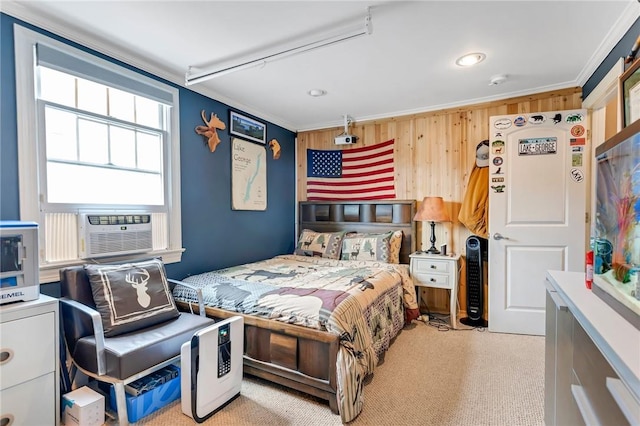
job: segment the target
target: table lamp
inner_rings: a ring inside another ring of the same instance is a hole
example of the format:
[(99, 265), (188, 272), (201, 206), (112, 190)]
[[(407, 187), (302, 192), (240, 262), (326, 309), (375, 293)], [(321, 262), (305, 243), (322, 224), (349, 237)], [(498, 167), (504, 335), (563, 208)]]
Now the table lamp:
[(425, 197), (420, 207), (416, 213), (413, 219), (415, 221), (430, 222), (431, 228), (431, 238), (430, 236), (431, 247), (425, 252), (432, 254), (440, 254), (440, 251), (435, 246), (436, 239), (435, 234), (435, 222), (450, 222), (450, 217), (445, 207), (444, 202), (442, 197)]

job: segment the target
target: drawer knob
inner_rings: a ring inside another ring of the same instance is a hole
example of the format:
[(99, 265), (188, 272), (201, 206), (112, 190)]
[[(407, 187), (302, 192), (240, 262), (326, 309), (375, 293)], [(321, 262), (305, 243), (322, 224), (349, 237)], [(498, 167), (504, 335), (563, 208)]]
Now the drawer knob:
[[(0, 351), (0, 365), (3, 365), (7, 363), (12, 359), (14, 354), (12, 350), (8, 349), (4, 349)], [(0, 423), (0, 426), (4, 426), (4, 423)]]
[(14, 422), (14, 416), (10, 414), (3, 414), (1, 418), (0, 416), (0, 426), (11, 426)]
[(437, 269), (437, 266), (433, 264), (431, 264), (430, 267), (432, 269)]
[(432, 282), (436, 282), (436, 279), (434, 278), (430, 278), (431, 283)]

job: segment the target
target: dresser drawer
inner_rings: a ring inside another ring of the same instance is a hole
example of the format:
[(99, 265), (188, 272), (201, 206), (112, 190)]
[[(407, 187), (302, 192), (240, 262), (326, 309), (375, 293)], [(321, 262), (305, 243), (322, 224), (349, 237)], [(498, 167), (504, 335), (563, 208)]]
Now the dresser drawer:
[(449, 275), (445, 275), (422, 273), (414, 273), (413, 276), (414, 284), (418, 286), (423, 285), (430, 287), (451, 289), (452, 287)]
[(579, 389), (577, 394), (581, 396), (582, 401), (578, 401), (586, 424), (593, 422), (605, 425), (624, 425), (629, 424), (620, 408), (607, 387), (607, 378), (619, 378), (613, 369), (578, 322), (574, 318), (573, 337), (573, 369), (575, 377), (574, 396)]
[(0, 389), (5, 389), (51, 372), (55, 371), (57, 355), (55, 349), (55, 341), (57, 334), (55, 328), (56, 321), (53, 311), (38, 315), (6, 322), (0, 324)]
[(426, 274), (435, 273), (447, 274), (450, 272), (452, 263), (451, 261), (432, 259), (413, 259), (413, 267), (412, 274), (428, 273)]
[(57, 424), (56, 417), (56, 409), (55, 384), (56, 376), (54, 372), (12, 387), (0, 391), (0, 424), (17, 425), (53, 425)]

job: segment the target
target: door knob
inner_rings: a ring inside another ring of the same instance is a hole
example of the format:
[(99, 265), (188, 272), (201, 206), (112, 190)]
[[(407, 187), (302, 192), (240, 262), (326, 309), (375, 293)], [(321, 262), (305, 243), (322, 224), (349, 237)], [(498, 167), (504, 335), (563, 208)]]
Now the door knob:
[(499, 233), (495, 233), (493, 236), (494, 239), (497, 240), (503, 240), (503, 239), (507, 240), (508, 238), (503, 236)]

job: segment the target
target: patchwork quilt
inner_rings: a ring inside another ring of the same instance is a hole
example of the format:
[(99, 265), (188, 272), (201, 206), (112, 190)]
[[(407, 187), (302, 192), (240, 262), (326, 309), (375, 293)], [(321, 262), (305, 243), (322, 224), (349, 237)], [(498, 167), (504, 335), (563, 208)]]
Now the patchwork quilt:
[[(347, 423), (357, 416), (363, 407), (362, 388), (364, 378), (372, 372), (381, 356), (388, 348), (391, 341), (408, 321), (416, 317), (417, 307), (414, 284), (409, 275), (408, 266), (374, 261), (351, 261), (293, 255), (282, 255), (271, 259), (191, 276), (183, 280), (194, 286), (202, 288), (205, 305), (326, 331), (340, 336), (337, 371), (338, 403), (342, 420)], [(174, 289), (175, 301), (194, 302), (193, 293), (178, 284)]]

